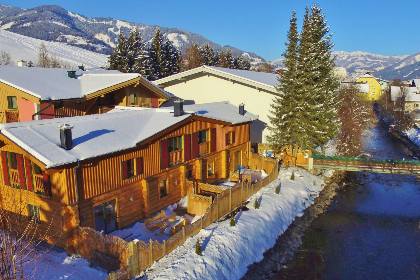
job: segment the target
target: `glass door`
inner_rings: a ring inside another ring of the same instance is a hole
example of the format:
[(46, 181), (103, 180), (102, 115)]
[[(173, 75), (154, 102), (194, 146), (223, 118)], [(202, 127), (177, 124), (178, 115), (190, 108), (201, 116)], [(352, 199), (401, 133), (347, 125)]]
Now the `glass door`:
[(113, 231), (117, 229), (116, 215), (115, 200), (114, 200), (101, 204), (94, 207), (95, 225), (95, 229), (100, 232), (103, 231), (104, 233), (108, 233)]

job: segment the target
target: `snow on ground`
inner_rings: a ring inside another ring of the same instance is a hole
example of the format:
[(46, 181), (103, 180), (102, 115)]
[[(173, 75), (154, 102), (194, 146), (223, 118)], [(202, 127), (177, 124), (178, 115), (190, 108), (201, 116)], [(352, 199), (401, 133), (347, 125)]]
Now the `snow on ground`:
[(53, 42), (45, 41), (21, 35), (4, 30), (0, 30), (0, 50), (10, 54), (15, 66), (18, 60), (32, 61), (35, 65), (38, 60), (38, 54), (41, 43), (43, 42), (49, 53), (70, 64), (71, 66), (76, 67), (79, 65), (84, 64), (87, 69), (96, 68), (104, 66), (107, 64), (108, 57), (106, 55), (93, 52), (83, 49), (65, 44), (66, 43)]
[[(240, 212), (235, 216), (236, 227), (229, 227), (230, 220), (213, 224), (202, 230), (195, 236), (186, 240), (184, 244), (157, 262), (142, 275), (144, 279), (239, 279), (246, 273), (248, 265), (263, 259), (263, 253), (275, 245), (277, 237), (282, 234), (297, 216), (301, 216), (306, 208), (312, 204), (314, 199), (322, 189), (323, 178), (315, 176), (302, 169), (289, 168), (281, 171), (277, 179), (251, 197), (247, 206), (250, 210)], [(195, 245), (198, 237), (204, 253), (200, 256), (195, 253)], [(259, 210), (253, 207), (256, 198), (260, 204)], [(280, 195), (275, 194), (275, 188), (280, 185)], [(295, 181), (290, 180), (293, 171), (295, 175)]]
[(38, 250), (32, 255), (39, 256), (24, 265), (24, 276), (33, 279), (77, 279), (102, 280), (108, 277), (108, 273), (100, 268), (94, 267), (90, 267), (88, 261), (83, 258), (73, 256), (69, 256), (61, 249), (57, 248), (53, 248), (50, 250), (46, 249), (46, 251)]
[(405, 132), (407, 136), (416, 146), (420, 147), (420, 128), (417, 127), (419, 126), (414, 126), (414, 127), (410, 129)]

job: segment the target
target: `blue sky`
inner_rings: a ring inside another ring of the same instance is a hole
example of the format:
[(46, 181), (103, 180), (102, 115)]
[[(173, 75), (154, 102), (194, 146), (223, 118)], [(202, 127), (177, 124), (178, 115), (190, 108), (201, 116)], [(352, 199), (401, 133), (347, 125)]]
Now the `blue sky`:
[(58, 5), (73, 12), (89, 17), (107, 17), (139, 23), (178, 28), (199, 34), (221, 45), (230, 45), (249, 52), (253, 52), (268, 60), (280, 58), (285, 48), (286, 36), (289, 26), (289, 22), (293, 9), (297, 12), (298, 24), (301, 26), (306, 5), (310, 6), (315, 3), (322, 8), (333, 34), (332, 40), (335, 44), (334, 51), (361, 51), (384, 55), (410, 55), (420, 52), (420, 0), (395, 1), (387, 0), (341, 1), (333, 0), (316, 2), (296, 0), (206, 0), (124, 0), (120, 1), (98, 0), (69, 0), (65, 1), (35, 0), (0, 0), (1, 4), (24, 8), (31, 8), (41, 5)]

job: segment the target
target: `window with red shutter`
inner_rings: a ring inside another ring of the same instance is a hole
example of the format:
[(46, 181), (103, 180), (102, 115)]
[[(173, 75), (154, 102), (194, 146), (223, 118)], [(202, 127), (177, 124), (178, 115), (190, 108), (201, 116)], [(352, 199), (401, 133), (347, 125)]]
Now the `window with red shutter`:
[(9, 172), (8, 167), (7, 152), (3, 151), (1, 153), (2, 166), (3, 172), (4, 184), (10, 186)]
[(169, 155), (168, 140), (166, 139), (160, 141), (161, 165), (161, 169), (164, 169), (169, 167)]
[(25, 171), (27, 184), (27, 188), (29, 191), (33, 191), (33, 185), (32, 170), (31, 161), (27, 158), (25, 156)]
[(212, 128), (210, 131), (210, 152), (215, 152), (216, 150), (216, 128)]
[(230, 132), (232, 133), (231, 137), (231, 141), (233, 145), (235, 142), (235, 131)]
[(51, 189), (50, 181), (50, 177), (44, 170), (43, 174), (43, 178), (44, 194), (47, 196), (52, 196)]
[(141, 157), (137, 157), (136, 160), (136, 175), (138, 175), (143, 174), (144, 170), (143, 163), (143, 158)]
[(127, 161), (123, 161), (122, 163), (121, 161), (121, 166), (122, 178), (123, 180), (128, 178), (128, 172), (127, 165)]
[(192, 158), (198, 158), (199, 156), (199, 133), (197, 132), (192, 134)]
[(188, 161), (191, 160), (191, 134), (186, 134), (188, 135), (184, 135), (184, 161)]
[(17, 163), (17, 167), (19, 178), (19, 185), (21, 189), (26, 189), (25, 178), (24, 166), (23, 161), (23, 155), (19, 154), (16, 154)]

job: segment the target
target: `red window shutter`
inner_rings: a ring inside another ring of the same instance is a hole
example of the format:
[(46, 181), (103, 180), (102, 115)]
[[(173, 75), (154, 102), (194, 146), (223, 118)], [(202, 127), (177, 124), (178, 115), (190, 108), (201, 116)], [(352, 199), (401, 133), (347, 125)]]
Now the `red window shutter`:
[(229, 145), (229, 139), (230, 141), (229, 133), (226, 133), (225, 136), (225, 144), (226, 146)]
[(122, 175), (122, 179), (127, 179), (128, 177), (128, 169), (127, 165), (128, 165), (127, 161), (123, 161), (121, 164)]
[(158, 108), (159, 106), (159, 101), (157, 97), (152, 97), (151, 99), (152, 103), (152, 107), (154, 108)]
[(232, 133), (232, 137), (230, 138), (232, 138), (231, 143), (234, 144), (235, 142), (235, 131), (230, 132)]
[(161, 169), (164, 169), (169, 167), (169, 156), (168, 141), (166, 138), (165, 140), (161, 140), (160, 144), (161, 152)]
[(31, 161), (29, 159), (25, 157), (25, 171), (27, 184), (27, 188), (29, 191), (33, 191), (33, 184), (31, 168)]
[(24, 168), (23, 161), (23, 157), (21, 154), (17, 154), (16, 156), (17, 160), (17, 165), (19, 177), (19, 185), (21, 189), (26, 189), (25, 178)]
[(188, 161), (191, 160), (191, 134), (186, 134), (188, 135), (184, 135), (184, 161)]
[(1, 153), (2, 166), (3, 170), (4, 184), (10, 186), (9, 174), (8, 169), (7, 152), (3, 151)]
[(136, 157), (136, 175), (144, 174), (142, 173), (144, 172), (143, 165), (143, 159), (142, 157), (138, 157), (137, 159)]
[(52, 196), (51, 192), (50, 179), (48, 174), (43, 171), (43, 179), (44, 193), (46, 196), (50, 196), (50, 197)]
[(199, 150), (198, 139), (199, 133), (197, 132), (192, 134), (192, 158), (198, 158), (199, 154)]
[(210, 131), (211, 140), (210, 147), (210, 152), (215, 152), (216, 150), (216, 128), (212, 128)]

